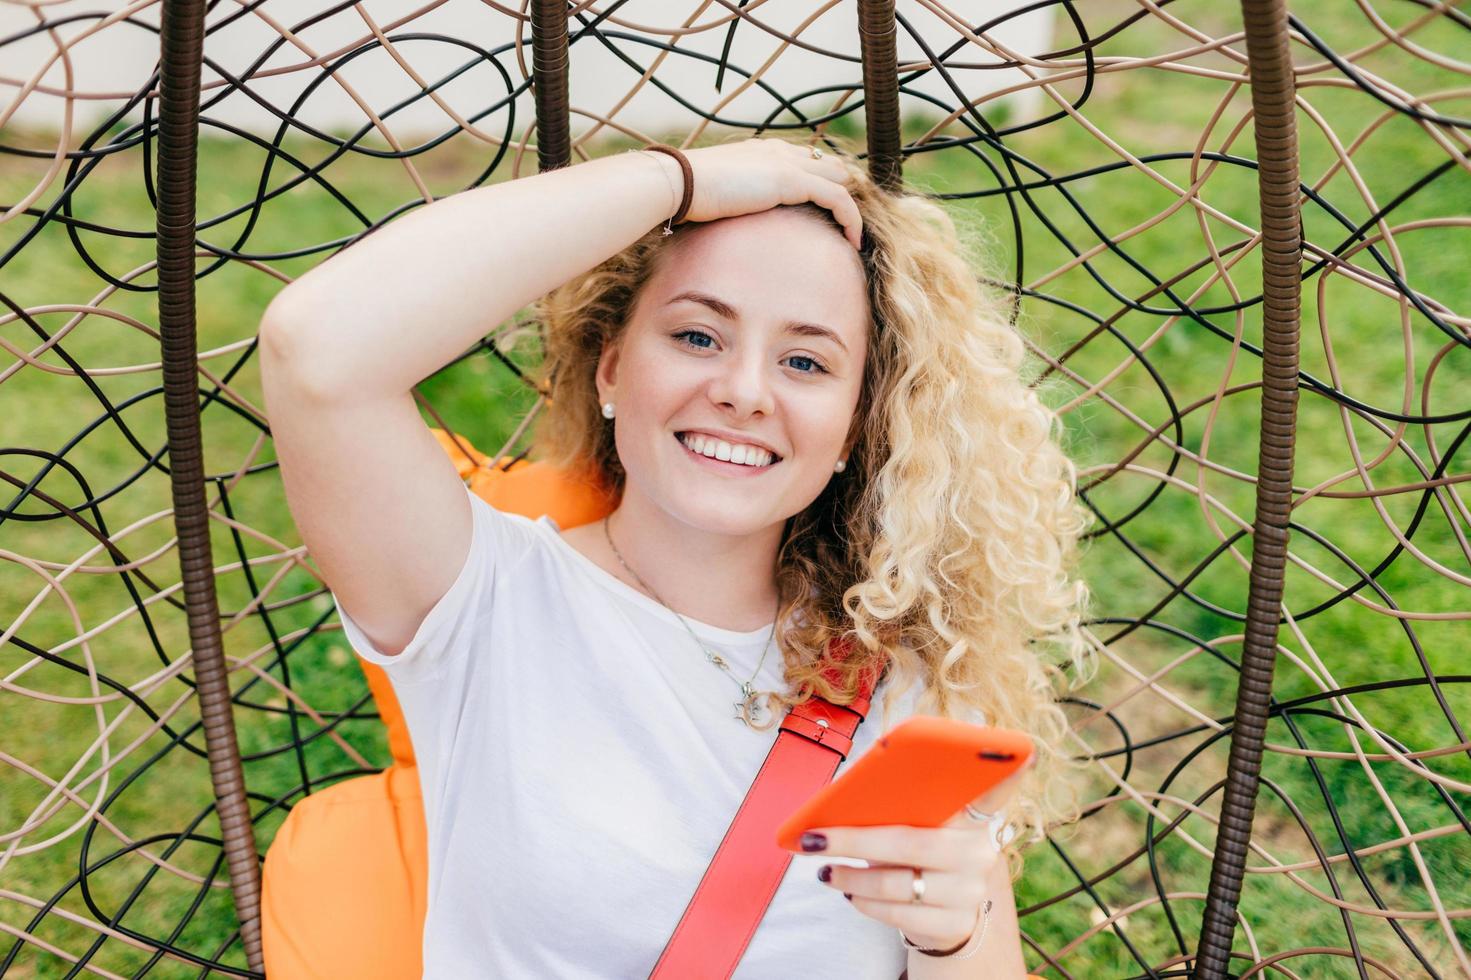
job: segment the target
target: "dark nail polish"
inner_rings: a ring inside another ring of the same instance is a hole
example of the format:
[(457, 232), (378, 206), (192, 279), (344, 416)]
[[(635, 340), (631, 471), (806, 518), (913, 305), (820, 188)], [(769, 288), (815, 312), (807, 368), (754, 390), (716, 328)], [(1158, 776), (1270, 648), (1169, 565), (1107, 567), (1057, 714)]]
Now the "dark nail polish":
[(811, 852), (824, 850), (827, 845), (827, 839), (824, 834), (815, 832), (804, 832), (801, 837), (800, 842), (801, 847), (804, 852)]
[(818, 878), (820, 881), (825, 883), (830, 881), (832, 876), (832, 866), (828, 865), (823, 865), (818, 872)]
[(851, 902), (854, 896), (850, 893), (844, 893), (844, 897)]

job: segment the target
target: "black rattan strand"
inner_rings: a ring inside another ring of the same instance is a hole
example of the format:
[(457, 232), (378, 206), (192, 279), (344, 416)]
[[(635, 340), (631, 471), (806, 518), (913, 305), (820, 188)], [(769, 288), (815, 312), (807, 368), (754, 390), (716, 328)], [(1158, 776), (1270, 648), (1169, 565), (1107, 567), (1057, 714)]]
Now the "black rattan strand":
[(250, 969), (263, 970), (260, 919), (260, 869), (233, 716), (229, 680), (223, 650), (204, 476), (197, 365), (194, 248), (199, 106), (205, 6), (202, 0), (164, 0), (161, 13), (157, 236), (158, 303), (172, 501), (199, 708), (205, 735), (212, 786), (242, 943)]
[(555, 0), (536, 0), (531, 4), (533, 40), (533, 83), (537, 121), (537, 143), (539, 168), (543, 172), (566, 166), (570, 161), (570, 141), (568, 75), (569, 59), (566, 4)]
[(861, 0), (859, 7), (859, 31), (861, 46), (869, 171), (873, 179), (886, 189), (897, 190), (902, 182), (901, 134), (897, 71), (896, 23), (893, 0)]
[(1287, 9), (1283, 0), (1242, 0), (1250, 69), (1263, 247), (1263, 376), (1259, 462), (1249, 594), (1239, 685), (1220, 820), (1197, 953), (1196, 977), (1227, 977), (1248, 846), (1251, 837), (1272, 688), (1289, 531), (1298, 387), (1302, 240), (1299, 213), (1299, 188), (1294, 79), (1288, 35)]

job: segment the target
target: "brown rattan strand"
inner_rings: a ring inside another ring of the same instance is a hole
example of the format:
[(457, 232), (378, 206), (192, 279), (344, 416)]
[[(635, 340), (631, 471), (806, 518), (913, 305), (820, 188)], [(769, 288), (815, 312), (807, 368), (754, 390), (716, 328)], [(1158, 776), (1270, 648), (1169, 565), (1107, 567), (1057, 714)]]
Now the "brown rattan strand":
[(533, 82), (537, 123), (537, 145), (539, 168), (543, 172), (567, 166), (571, 159), (569, 111), (568, 72), (569, 61), (566, 4), (552, 0), (536, 0), (531, 5), (533, 41)]
[(1250, 842), (1272, 686), (1288, 542), (1297, 401), (1302, 245), (1301, 236), (1294, 83), (1285, 0), (1242, 0), (1250, 71), (1263, 245), (1263, 377), (1259, 463), (1250, 580), (1241, 668), (1227, 774), (1194, 975), (1203, 978), (1227, 977), (1248, 846)]
[(205, 489), (198, 384), (195, 307), (195, 258), (198, 113), (204, 27), (204, 4), (199, 0), (165, 0), (161, 11), (157, 239), (159, 321), (172, 501), (199, 708), (205, 736), (211, 781), (242, 943), (250, 969), (263, 970), (260, 922), (260, 869), (233, 716), (230, 685), (224, 658)]
[(901, 136), (897, 76), (896, 20), (893, 0), (861, 0), (858, 11), (867, 134), (868, 164), (870, 175), (881, 186), (896, 191), (902, 180)]

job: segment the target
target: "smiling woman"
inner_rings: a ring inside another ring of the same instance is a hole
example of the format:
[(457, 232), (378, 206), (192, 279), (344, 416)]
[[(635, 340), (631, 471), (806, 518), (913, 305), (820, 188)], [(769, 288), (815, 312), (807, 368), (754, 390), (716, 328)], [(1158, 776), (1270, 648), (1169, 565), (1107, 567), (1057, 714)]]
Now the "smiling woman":
[[(278, 296), (263, 326), (263, 372), (289, 505), (338, 602), (344, 631), (362, 657), (384, 668), (404, 709), (420, 768), (430, 853), (424, 975), (646, 976), (675, 927), (790, 709), (814, 699), (854, 706), (872, 690), (881, 714), (857, 728), (843, 756), (855, 761), (900, 719), (927, 712), (1028, 731), (1038, 751), (1023, 780), (941, 827), (827, 828), (813, 838), (817, 855), (796, 855), (739, 958), (738, 976), (822, 975), (871, 978), (1020, 977), (1024, 971), (1011, 886), (1020, 850), (1072, 806), (1050, 658), (1086, 659), (1079, 626), (1087, 591), (1070, 573), (1084, 514), (1073, 498), (1074, 470), (1053, 439), (1054, 418), (1020, 378), (1023, 342), (977, 287), (948, 218), (932, 201), (879, 189), (849, 157), (764, 139), (677, 152), (623, 154), (447, 198), (393, 223), (315, 269)], [(416, 412), (411, 389), (497, 320), (534, 301), (546, 344), (534, 458), (568, 474), (585, 475), (612, 507), (605, 519), (569, 528), (496, 510), (466, 490)]]
[[(1088, 590), (1069, 574), (1086, 517), (1073, 498), (1073, 468), (1054, 441), (1054, 419), (1020, 378), (1023, 342), (978, 287), (944, 211), (924, 198), (886, 193), (852, 165), (845, 181), (864, 224), (859, 250), (830, 210), (808, 202), (681, 227), (671, 236), (652, 234), (544, 297), (537, 306), (547, 339), (546, 384), (553, 395), (537, 429), (539, 455), (562, 466), (593, 464), (598, 480), (622, 501), (603, 529), (571, 529), (565, 537), (592, 561), (626, 580), (612, 541), (672, 608), (712, 623), (747, 629), (766, 622), (776, 601), (784, 678), (771, 701), (789, 707), (815, 693), (842, 703), (865, 667), (887, 669), (891, 694), (914, 687), (920, 711), (982, 719), (1033, 733), (1040, 756), (1008, 812), (1015, 829), (1010, 854), (1071, 811), (1063, 722), (1040, 643), (1062, 658), (1086, 665), (1088, 654), (1078, 629)], [(822, 675), (833, 637), (856, 638), (864, 652), (834, 689)], [(744, 443), (771, 451), (781, 462), (758, 469), (714, 462)]]
[[(862, 260), (821, 208), (784, 207), (682, 228), (660, 251), (623, 328), (601, 345), (595, 375), (597, 405), (615, 404), (617, 423), (601, 426), (613, 440), (611, 456), (620, 474), (637, 473), (642, 479), (613, 478), (622, 499), (608, 526), (634, 568), (662, 566), (669, 581), (663, 594), (673, 607), (705, 621), (742, 629), (769, 623), (777, 586), (772, 571), (786, 520), (819, 496), (852, 450), (855, 410), (861, 391), (870, 321)], [(614, 572), (619, 568), (599, 529), (570, 532), (568, 540)], [(755, 469), (726, 462), (748, 446), (781, 462)], [(706, 566), (675, 574), (663, 556), (674, 551)], [(698, 456), (679, 435), (702, 435)], [(543, 428), (549, 448), (556, 439)]]

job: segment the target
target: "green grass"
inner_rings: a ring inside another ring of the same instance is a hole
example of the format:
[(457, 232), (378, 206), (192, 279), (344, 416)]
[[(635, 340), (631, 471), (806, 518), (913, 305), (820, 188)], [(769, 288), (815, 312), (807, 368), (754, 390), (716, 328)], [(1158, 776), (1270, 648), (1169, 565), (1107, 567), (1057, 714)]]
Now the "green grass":
[[(165, 469), (145, 459), (164, 445), (154, 293), (122, 290), (100, 303), (116, 316), (83, 320), (62, 344), (71, 361), (93, 372), (100, 397), (77, 380), (54, 350), (5, 379), (0, 394), (0, 444), (63, 454), (87, 482), (54, 468), (38, 486), (112, 536), (170, 505)], [(1159, 670), (1200, 642), (1212, 647), (1162, 677), (1159, 686), (1213, 720), (1231, 716), (1239, 651), (1250, 537), (1198, 570), (1205, 555), (1255, 511), (1248, 480), (1184, 462), (1143, 514), (1122, 529), (1140, 553), (1199, 600), (1175, 597), (1112, 650), (1142, 675)], [(298, 789), (304, 768), (317, 787), (388, 756), (364, 686), (336, 629), (299, 639), (330, 607), (314, 575), (294, 567), (265, 596), (273, 611), (246, 615), (225, 634), (226, 651), (281, 679), (280, 643), (293, 690), (322, 714), (332, 733), (311, 739), (299, 761), (284, 698), (260, 679), (240, 694), (239, 735), (255, 810)], [(199, 345), (207, 371), (230, 378), (231, 395), (205, 407), (206, 469), (226, 491), (233, 517), (255, 535), (212, 529), (216, 565), (268, 559), (219, 576), (219, 604), (228, 621), (283, 568), (278, 552), (298, 545), (263, 431), (259, 374), (248, 344), (279, 281), (262, 268), (230, 261), (198, 281)], [(164, 669), (190, 642), (177, 595), (102, 629), (135, 603), (104, 551), (64, 583), (71, 605), (52, 595), (19, 621), (45, 579), (17, 562), (0, 562), (0, 623), (17, 624), (11, 644), (0, 647), (0, 676), (9, 676), (38, 647), (129, 685)], [(1446, 337), (1419, 314), (1336, 276), (1319, 298), (1317, 275), (1305, 286), (1301, 368), (1318, 379), (1336, 384), (1362, 403), (1398, 412), (1411, 382), (1410, 413), (1419, 413), (1420, 381)], [(1040, 348), (1058, 354), (1095, 326), (1063, 302), (1106, 316), (1128, 342), (1145, 344), (1177, 407), (1210, 397), (1227, 374), (1230, 336), (1261, 343), (1259, 307), (1173, 321), (1128, 311), (1079, 266), (1023, 301), (1021, 326)], [(1283, 630), (1274, 690), (1279, 700), (1308, 697), (1320, 687), (1292, 658), (1317, 658), (1339, 688), (1423, 675), (1419, 655), (1438, 673), (1463, 673), (1464, 621), (1400, 620), (1347, 600)], [(217, 838), (196, 708), (174, 677), (132, 693), (155, 713), (182, 706), (108, 777), (79, 792), (130, 839), (181, 833)], [(1400, 835), (1358, 762), (1269, 755), (1258, 813), (1256, 840), (1283, 861), (1311, 860), (1313, 852), (1284, 799), (1295, 801), (1328, 854), (1345, 850), (1321, 797), (1332, 798), (1352, 847)], [(1224, 88), (1220, 82), (1160, 71), (1103, 75), (1083, 115), (1139, 156), (1191, 147)], [(286, 277), (301, 274), (363, 223), (323, 190), (306, 183), (266, 205), (246, 236), (247, 215), (210, 223), (204, 240), (256, 256), (320, 244), (310, 255), (267, 263)], [(129, 703), (115, 695), (103, 705), (38, 701), (0, 692), (1, 750), (58, 780)], [(1041, 903), (1143, 847), (1146, 814), (1133, 802), (1111, 807), (1029, 853), (1018, 904)], [(1318, 497), (1296, 508), (1292, 554), (1343, 585), (1384, 560), (1399, 544), (1369, 500)], [(499, 448), (530, 401), (508, 372), (483, 353), (446, 369), (420, 387), (435, 410), (483, 451)], [(1396, 608), (1431, 615), (1463, 612), (1465, 590), (1426, 564), (1467, 572), (1441, 502), (1433, 499), (1412, 541), (1424, 558), (1402, 552), (1375, 580)], [(1241, 911), (1261, 950), (1347, 945), (1339, 915), (1282, 874), (1248, 876)], [(1310, 487), (1346, 471), (1350, 436), (1369, 460), (1390, 447), (1386, 435), (1307, 388), (1301, 393), (1295, 484)], [(4, 268), (6, 294), (19, 305), (88, 302), (106, 287), (53, 224)], [(0, 864), (0, 888), (44, 898), (62, 890), (82, 860), (81, 808), (67, 805), (20, 838), (23, 846), (60, 839)], [(1113, 535), (1092, 539), (1084, 564), (1099, 616), (1128, 620), (1152, 611), (1170, 587)], [(1463, 239), (1450, 228), (1398, 232), (1399, 259), (1412, 286), (1454, 312), (1471, 308)], [(1132, 169), (1071, 181), (1066, 189), (1106, 234), (1117, 235), (1166, 209), (1175, 195)], [(1397, 120), (1375, 131), (1354, 159), (1380, 205), (1445, 157), (1421, 130)], [(1219, 738), (1170, 784), (1169, 770), (1208, 737), (1197, 732), (1136, 752), (1130, 764), (1134, 788), (1194, 800), (1224, 776), (1227, 741)], [(1353, 701), (1370, 723), (1419, 752), (1460, 740), (1423, 685), (1358, 694)], [(137, 152), (101, 166), (74, 198), (74, 213), (91, 221), (149, 232), (152, 218)], [(1095, 395), (1065, 415), (1068, 443), (1089, 483), (1143, 440), (1145, 431)], [(245, 143), (207, 140), (200, 149), (200, 216), (211, 220), (253, 197), (266, 156)], [(0, 526), (0, 549), (64, 567), (96, 542), (68, 521), (26, 519), (52, 511), (34, 498)], [(376, 220), (416, 196), (402, 164), (345, 155), (325, 174), (362, 213)], [(1122, 245), (1141, 267), (1167, 280), (1207, 253), (1199, 218), (1190, 207)], [(1223, 400), (1205, 451), (1212, 463), (1250, 478), (1257, 470), (1258, 393), (1253, 388)], [(1014, 152), (1056, 175), (1118, 159), (1079, 125), (1052, 125), (1008, 140)], [(975, 243), (977, 266), (1008, 280), (1014, 264), (1009, 212), (999, 196), (947, 204)], [(1221, 216), (1202, 219), (1217, 247), (1227, 248), (1256, 220), (1255, 175), (1222, 165), (1201, 195)], [(1118, 518), (1155, 492), (1171, 452), (1157, 441), (1087, 495), (1098, 512)], [(128, 560), (144, 562), (130, 582), (146, 598), (178, 581), (170, 524), (156, 520), (116, 540)], [(990, 172), (961, 149), (913, 156), (905, 171), (911, 185), (951, 196), (994, 188)], [(1395, 763), (1371, 763), (1411, 832), (1454, 823), (1449, 803)], [(1419, 843), (1446, 907), (1471, 908), (1471, 839), (1461, 832)], [(1388, 906), (1421, 910), (1431, 907), (1408, 849), (1365, 857), (1366, 875)], [(196, 889), (162, 872), (122, 922), (154, 937), (181, 918)], [(1087, 928), (1095, 902), (1081, 893), (1026, 916), (1022, 927), (1042, 948), (1054, 951)], [(486, 164), (485, 152), (457, 139), (414, 160), (436, 196), (459, 188)], [(1392, 224), (1468, 213), (1471, 179), (1452, 169), (1393, 213)], [(1156, 873), (1169, 893), (1204, 892), (1210, 861), (1174, 835), (1155, 849)], [(1138, 363), (1106, 385), (1106, 395), (1152, 428), (1169, 416), (1165, 395)], [(1200, 720), (1148, 691), (1117, 710), (1135, 741), (1179, 731)], [(1079, 977), (1141, 973), (1119, 935), (1104, 931), (1063, 961)], [(178, 943), (207, 954), (227, 938), (235, 921), (227, 890), (214, 887)], [(80, 242), (109, 275), (122, 276), (152, 259), (152, 239), (126, 240), (80, 230)], [(1027, 285), (1066, 262), (1069, 253), (1020, 201)], [(1122, 933), (1154, 963), (1182, 947), (1158, 904), (1134, 912)], [(1317, 87), (1304, 94), (1349, 139), (1373, 117), (1359, 93)], [(1381, 918), (1353, 917), (1364, 950), (1406, 976), (1422, 971)], [(131, 853), (92, 876), (94, 902), (116, 911), (149, 866)], [(1441, 360), (1428, 396), (1433, 413), (1462, 409), (1471, 362), (1455, 351)], [(1147, 854), (1096, 888), (1110, 910), (1149, 898), (1154, 889)], [(36, 781), (5, 769), (0, 830), (16, 830), (47, 793)], [(1127, 360), (1121, 341), (1102, 336), (1067, 359), (1069, 373), (1093, 383)], [(88, 675), (43, 664), (11, 682), (58, 697), (88, 698)], [(1081, 249), (1099, 240), (1055, 188), (1038, 189), (1035, 204)], [(1460, 422), (1405, 427), (1401, 444), (1428, 462), (1453, 445)], [(1152, 291), (1149, 278), (1108, 252), (1091, 262), (1103, 280), (1133, 301)], [(1315, 714), (1293, 716), (1302, 739), (1316, 750), (1353, 751), (1342, 724)], [(1449, 87), (1443, 72), (1382, 55), (1379, 67), (1415, 93)], [(1152, 22), (1105, 45), (1103, 54), (1166, 50), (1178, 41)], [(214, 845), (186, 842), (168, 859), (186, 872), (223, 879)], [(1292, 610), (1305, 610), (1339, 591), (1292, 567), (1285, 592)], [(1454, 973), (1448, 939), (1432, 921), (1404, 923), (1441, 972)], [(1327, 139), (1303, 125), (1302, 175), (1314, 182), (1333, 158)], [(1348, 236), (1336, 219), (1311, 204), (1303, 217), (1310, 241), (1332, 247)], [(1371, 213), (1341, 173), (1320, 191), (1354, 223)], [(51, 914), (38, 936), (75, 954), (94, 935)], [(1371, 472), (1378, 488), (1422, 479), (1401, 448)], [(10, 162), (0, 174), (0, 201), (16, 201), (44, 167)], [(1193, 952), (1202, 902), (1183, 896), (1170, 903), (1187, 952)], [(1135, 682), (1107, 663), (1083, 696), (1108, 703)], [(9, 976), (62, 977), (62, 960), (28, 948)], [(112, 939), (95, 962), (126, 976), (148, 956)], [(108, 737), (112, 758), (150, 727), (137, 705)], [(1204, 445), (1209, 404), (1182, 419), (1179, 441), (1192, 454)], [(1303, 976), (1351, 976), (1343, 960), (1319, 956), (1289, 962)], [(1363, 28), (1307, 17), (1338, 48), (1365, 43)], [(1393, 524), (1407, 528), (1420, 498), (1409, 493), (1380, 500)], [(1230, 271), (1239, 295), (1261, 291), (1256, 252)], [(1468, 759), (1452, 754), (1428, 760), (1437, 774), (1471, 781)], [(1231, 385), (1260, 380), (1257, 358), (1241, 351), (1230, 371)], [(1221, 126), (1206, 147), (1252, 159), (1249, 128), (1226, 149)], [(1054, 373), (1044, 390), (1054, 405), (1069, 401), (1082, 387)], [(1084, 733), (1098, 751), (1119, 746), (1115, 728), (1100, 720)], [(40, 459), (10, 454), (5, 468), (24, 483), (40, 471)], [(1366, 903), (1367, 891), (1343, 865), (1334, 866), (1347, 901)], [(0, 337), (27, 351), (39, 341), (22, 322), (7, 323)], [(1159, 161), (1154, 169), (1180, 187), (1191, 181), (1188, 161)], [(0, 922), (23, 928), (33, 911), (16, 902), (0, 902)], [(100, 826), (85, 853), (95, 862), (120, 848)], [(1230, 306), (1232, 293), (1218, 282), (1193, 301), (1197, 307)], [(1189, 273), (1172, 289), (1183, 300), (1205, 285), (1211, 269)], [(283, 818), (279, 807), (261, 818), (256, 834), (263, 848)], [(1471, 707), (1464, 686), (1446, 685), (1445, 698), (1460, 717)], [(95, 915), (72, 887), (58, 906), (90, 920)], [(1211, 825), (1195, 816), (1181, 828), (1210, 849)], [(0, 249), (32, 227), (24, 218), (0, 227)], [(1454, 38), (1436, 28), (1416, 40), (1445, 52)], [(1280, 716), (1267, 730), (1274, 746), (1295, 743)], [(35, 317), (51, 333), (68, 321), (63, 311)], [(324, 150), (293, 142), (287, 149), (314, 163)], [(1321, 870), (1300, 873), (1311, 888), (1332, 890)], [(71, 786), (104, 766), (94, 751)], [(110, 421), (102, 408), (143, 396)], [(1113, 792), (1098, 774), (1084, 798)], [(126, 489), (93, 506), (80, 503), (126, 483)], [(916, 115), (905, 122), (911, 139), (929, 125)], [(322, 728), (298, 713), (300, 738)], [(1008, 114), (986, 106), (987, 121), (1001, 126)], [(62, 645), (93, 629), (87, 649)], [(1455, 941), (1465, 946), (1471, 930), (1459, 919)], [(1365, 490), (1355, 475), (1333, 490)], [(1215, 16), (1198, 3), (1181, 16)], [(277, 160), (270, 187), (289, 176)], [(1466, 99), (1440, 108), (1465, 115)], [(1214, 816), (1219, 793), (1201, 804)]]

